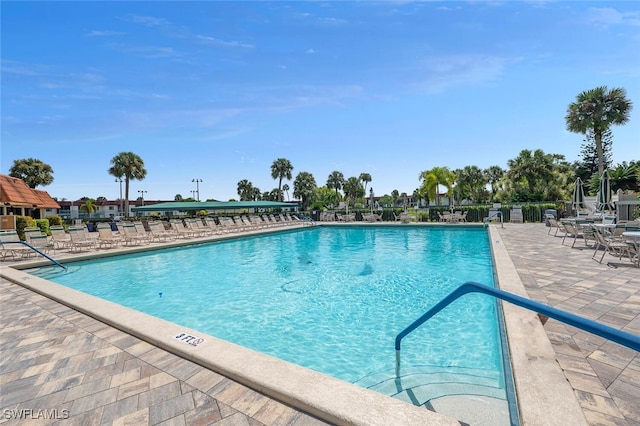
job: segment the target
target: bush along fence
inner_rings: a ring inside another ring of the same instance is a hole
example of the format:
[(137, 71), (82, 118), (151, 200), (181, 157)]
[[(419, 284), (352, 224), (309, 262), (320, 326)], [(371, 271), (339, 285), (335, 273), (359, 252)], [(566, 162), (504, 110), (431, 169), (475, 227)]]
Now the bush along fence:
[[(561, 202), (553, 203), (550, 202), (546, 203), (522, 203), (504, 204), (496, 210), (502, 212), (504, 222), (511, 222), (511, 212), (513, 208), (520, 208), (522, 212), (522, 218), (524, 223), (536, 223), (543, 222), (545, 211), (550, 210), (555, 210), (558, 217), (564, 217), (567, 213), (565, 210), (566, 206), (565, 202)], [(450, 213), (451, 209), (447, 206), (432, 207), (417, 209), (408, 207), (407, 212), (410, 216), (412, 222), (439, 222), (439, 214)], [(467, 212), (466, 222), (482, 222), (484, 218), (489, 217), (490, 213), (496, 211), (492, 205), (484, 205), (466, 206), (455, 206), (454, 211)], [(404, 208), (383, 208), (382, 211), (374, 210), (374, 213), (381, 215), (381, 221), (394, 221), (404, 212)], [(349, 209), (349, 213), (355, 213), (355, 221), (363, 221), (363, 214), (368, 214), (372, 211), (369, 209)], [(321, 210), (311, 210), (301, 214), (311, 217), (315, 220), (319, 220)], [(345, 214), (346, 210), (335, 210), (335, 214)]]

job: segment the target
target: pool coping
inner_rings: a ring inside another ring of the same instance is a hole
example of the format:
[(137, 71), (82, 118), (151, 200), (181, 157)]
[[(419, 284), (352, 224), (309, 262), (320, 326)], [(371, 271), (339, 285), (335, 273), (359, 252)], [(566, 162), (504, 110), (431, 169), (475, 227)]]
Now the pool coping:
[[(431, 424), (435, 425), (460, 424), (456, 420), (317, 372), (151, 316), (45, 280), (9, 266), (2, 266), (0, 276), (177, 355), (217, 372), (266, 395), (335, 424)], [(521, 424), (545, 424), (548, 418), (562, 418), (569, 424), (586, 424), (586, 420), (573, 391), (563, 375), (550, 342), (536, 314), (503, 302), (504, 313), (516, 389)], [(495, 272), (502, 289), (527, 297), (527, 293), (493, 224), (488, 230), (494, 256)], [(130, 253), (259, 234), (263, 232), (252, 232), (199, 240), (187, 240), (155, 247), (145, 247), (118, 251)], [(196, 347), (174, 338), (181, 333), (202, 338), (206, 341)], [(116, 255), (116, 250), (89, 255), (82, 254), (62, 260), (75, 260)], [(19, 268), (41, 266), (43, 261), (20, 263)], [(406, 224), (384, 224), (391, 226), (406, 226)], [(275, 231), (293, 230), (297, 228), (286, 228)], [(333, 225), (328, 223), (321, 223), (317, 225)]]

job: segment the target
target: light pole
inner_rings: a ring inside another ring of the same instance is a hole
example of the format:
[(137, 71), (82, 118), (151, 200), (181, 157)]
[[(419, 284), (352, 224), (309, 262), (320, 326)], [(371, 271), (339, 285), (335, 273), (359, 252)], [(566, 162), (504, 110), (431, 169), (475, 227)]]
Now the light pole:
[(195, 199), (196, 197), (196, 195), (197, 191), (195, 190), (191, 190), (192, 198)]
[(119, 200), (120, 201), (119, 212), (118, 216), (123, 216), (123, 209), (124, 211), (123, 205), (122, 186), (123, 179), (120, 177), (115, 179), (115, 182), (119, 182), (120, 195)]
[(201, 179), (196, 178), (191, 181), (196, 183), (196, 200), (199, 201), (200, 201), (199, 188), (199, 183), (204, 181)]
[(138, 190), (137, 192), (141, 194), (140, 196), (142, 204), (143, 207), (144, 205), (144, 194), (148, 192), (149, 191), (143, 190)]

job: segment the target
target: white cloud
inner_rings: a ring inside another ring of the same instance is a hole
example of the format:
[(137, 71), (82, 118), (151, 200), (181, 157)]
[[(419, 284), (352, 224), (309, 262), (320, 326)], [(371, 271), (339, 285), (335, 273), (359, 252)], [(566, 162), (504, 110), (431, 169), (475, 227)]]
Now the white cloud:
[(452, 87), (482, 83), (493, 81), (497, 79), (502, 75), (507, 64), (515, 60), (500, 57), (471, 54), (468, 55), (455, 55), (430, 58), (422, 62), (418, 68), (418, 72), (427, 76), (426, 78), (414, 84), (423, 90), (432, 93), (437, 93), (442, 92)]
[(606, 8), (589, 8), (587, 12), (587, 19), (589, 23), (595, 26), (603, 28), (614, 25), (621, 25), (640, 26), (640, 12), (620, 12), (613, 8), (608, 7)]
[(158, 18), (150, 16), (133, 15), (129, 15), (125, 18), (130, 22), (143, 25), (148, 27), (152, 27), (168, 25), (170, 22), (163, 18)]
[(228, 41), (222, 40), (214, 37), (198, 35), (195, 36), (197, 40), (206, 44), (228, 47), (252, 48), (254, 47), (253, 45), (236, 41)]
[(120, 32), (104, 30), (93, 30), (88, 33), (87, 34), (88, 37), (104, 37), (122, 35), (125, 33)]

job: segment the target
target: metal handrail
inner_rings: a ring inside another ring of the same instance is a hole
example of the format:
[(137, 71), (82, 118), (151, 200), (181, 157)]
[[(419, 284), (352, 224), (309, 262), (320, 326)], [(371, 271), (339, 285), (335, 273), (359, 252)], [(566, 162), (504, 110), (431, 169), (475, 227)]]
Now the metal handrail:
[(399, 378), (401, 341), (402, 339), (455, 300), (464, 295), (473, 292), (486, 294), (506, 301), (513, 304), (544, 315), (580, 329), (620, 344), (640, 352), (640, 337), (565, 311), (495, 288), (475, 282), (466, 282), (452, 292), (396, 336), (395, 340), (396, 360), (396, 376)]
[(488, 221), (489, 221), (496, 216), (499, 216), (500, 218), (501, 227), (503, 227), (503, 222), (504, 222), (503, 218), (503, 214), (501, 211), (497, 211), (497, 212), (490, 216), (487, 216), (489, 217), (483, 219), (483, 224), (485, 224), (486, 225)]
[(49, 260), (58, 266), (59, 266), (65, 270), (68, 269), (63, 265), (61, 264), (57, 261), (36, 248), (24, 241), (3, 241), (2, 244), (21, 244), (26, 246), (30, 248), (36, 252)]

